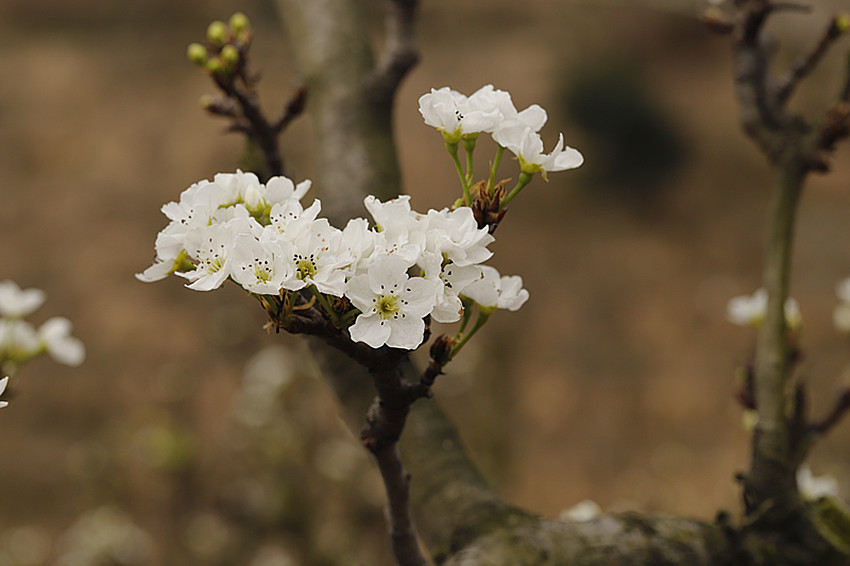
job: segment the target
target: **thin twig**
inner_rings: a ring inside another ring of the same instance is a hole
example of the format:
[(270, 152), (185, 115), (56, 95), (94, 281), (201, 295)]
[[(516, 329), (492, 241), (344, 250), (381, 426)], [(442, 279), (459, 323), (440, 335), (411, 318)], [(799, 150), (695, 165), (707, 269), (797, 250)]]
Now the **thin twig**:
[(810, 433), (817, 436), (821, 436), (825, 434), (835, 427), (838, 423), (850, 410), (850, 388), (845, 388), (838, 396), (831, 411), (823, 420), (811, 424), (809, 428)]
[(814, 48), (809, 54), (795, 62), (778, 83), (775, 96), (780, 105), (785, 103), (801, 80), (813, 70), (836, 39), (842, 35), (839, 20), (840, 16), (836, 14)]
[(307, 95), (307, 87), (303, 85), (296, 89), (286, 106), (281, 116), (273, 125), (274, 130), (279, 134), (283, 132), (292, 120), (303, 112), (305, 108)]
[(420, 547), (410, 505), (409, 484), (410, 479), (403, 466), (398, 449), (398, 443), (412, 404), (418, 398), (417, 387), (409, 385), (402, 379), (401, 362), (392, 369), (370, 372), (378, 395), (367, 413), (367, 425), (361, 434), (362, 443), (374, 456), (381, 474), (387, 495), (389, 528), (391, 533), (393, 550), (398, 566), (428, 566)]

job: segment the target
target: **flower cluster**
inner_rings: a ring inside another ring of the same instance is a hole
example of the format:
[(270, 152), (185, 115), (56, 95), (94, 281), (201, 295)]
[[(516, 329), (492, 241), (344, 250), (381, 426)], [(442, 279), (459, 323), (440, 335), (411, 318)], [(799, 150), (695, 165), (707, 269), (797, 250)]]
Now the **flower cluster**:
[(384, 346), (414, 350), (423, 342), (426, 316), (440, 322), (456, 322), (464, 312), (461, 295), (478, 302), (485, 308), (518, 309), (528, 297), (519, 278), (502, 277), (493, 268), (480, 265), (493, 255), (487, 247), (493, 240), (486, 227), (479, 228), (470, 208), (431, 210), (423, 215), (412, 210), (408, 195), (384, 203), (369, 195), (364, 204), (374, 221), (374, 226), (361, 217), (350, 221), (340, 230), (319, 215), (322, 204), (316, 199), (306, 208), (300, 202), (310, 187), (310, 180), (297, 184), (285, 177), (274, 177), (263, 185), (252, 172), (218, 173), (212, 181), (200, 181), (184, 191), (177, 202), (170, 202), (161, 209), (171, 222), (156, 236), (156, 262), (136, 277), (143, 281), (156, 281), (172, 273), (187, 279), (189, 289), (211, 291), (230, 279), (254, 295), (279, 297), (294, 292), (313, 293), (321, 305), (330, 305), (329, 297), (346, 297), (351, 306), (345, 314), (326, 307), (327, 314), (350, 324), (350, 338), (376, 348)]
[(481, 133), (489, 133), (500, 147), (508, 149), (517, 156), (522, 173), (531, 175), (540, 171), (545, 178), (547, 172), (561, 171), (578, 167), (583, 163), (583, 156), (578, 150), (564, 145), (563, 133), (552, 152), (545, 154), (542, 139), (539, 134), (547, 119), (547, 112), (536, 103), (520, 111), (516, 109), (508, 92), (496, 89), (491, 85), (485, 85), (468, 97), (448, 87), (435, 89), (419, 98), (420, 112), (427, 124), (436, 128), (442, 133), (447, 145), (456, 145), (464, 140), (473, 139)]
[[(71, 324), (68, 319), (61, 317), (50, 318), (37, 329), (23, 319), (40, 307), (45, 299), (44, 292), (38, 289), (30, 289), (22, 290), (13, 280), (0, 281), (0, 369), (3, 375), (13, 375), (21, 364), (46, 352), (57, 362), (73, 366), (79, 365), (85, 357), (84, 345), (76, 338), (71, 335)], [(0, 395), (4, 391), (8, 382), (8, 377), (4, 377), (0, 382)], [(5, 402), (0, 402), (0, 407), (5, 406)]]

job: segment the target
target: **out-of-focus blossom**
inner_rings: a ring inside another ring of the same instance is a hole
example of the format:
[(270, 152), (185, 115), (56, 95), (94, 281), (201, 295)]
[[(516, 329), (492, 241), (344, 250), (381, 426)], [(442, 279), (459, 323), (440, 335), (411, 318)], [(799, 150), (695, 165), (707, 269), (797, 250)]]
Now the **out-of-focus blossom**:
[(14, 282), (10, 280), (0, 281), (0, 316), (11, 318), (21, 318), (30, 314), (36, 310), (44, 303), (45, 295), (43, 291), (39, 289), (29, 289), (23, 290)]
[[(764, 320), (766, 314), (768, 298), (767, 291), (763, 288), (759, 288), (751, 295), (736, 296), (727, 303), (726, 317), (729, 322), (741, 326), (760, 326)], [(789, 328), (793, 330), (798, 329), (802, 324), (802, 316), (799, 305), (795, 299), (789, 297), (785, 304), (785, 321)]]
[(814, 476), (808, 464), (803, 464), (798, 468), (796, 478), (799, 491), (803, 498), (809, 500), (816, 500), (825, 497), (837, 497), (839, 494), (839, 486), (837, 480), (833, 477), (828, 475), (820, 476)]

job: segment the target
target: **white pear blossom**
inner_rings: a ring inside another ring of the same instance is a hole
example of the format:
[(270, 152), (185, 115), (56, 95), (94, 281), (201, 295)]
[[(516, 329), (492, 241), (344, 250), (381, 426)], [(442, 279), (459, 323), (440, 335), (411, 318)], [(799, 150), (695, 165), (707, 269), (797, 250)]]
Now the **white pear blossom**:
[(55, 317), (48, 320), (37, 330), (30, 322), (19, 317), (26, 313), (31, 312), (44, 302), (44, 293), (36, 288), (22, 292), (12, 281), (5, 281), (0, 286), (4, 289), (6, 306), (0, 315), (0, 370), (11, 376), (21, 364), (44, 353), (49, 353), (57, 362), (69, 365), (79, 365), (85, 357), (85, 350), (81, 341), (70, 335), (71, 323), (67, 318)]
[(415, 263), (425, 248), (428, 229), (427, 218), (411, 209), (409, 196), (405, 195), (383, 202), (371, 195), (364, 198), (364, 205), (373, 218), (379, 231), (374, 243), (377, 253), (399, 255), (411, 263)]
[(807, 464), (803, 464), (798, 468), (796, 478), (799, 491), (802, 497), (807, 500), (816, 500), (825, 497), (839, 497), (839, 487), (838, 482), (834, 477), (827, 475), (815, 477)]
[[(766, 315), (768, 296), (767, 291), (763, 288), (759, 288), (751, 295), (736, 296), (727, 303), (726, 317), (729, 322), (741, 326), (753, 326), (757, 327), (761, 325)], [(790, 329), (798, 329), (802, 324), (802, 317), (799, 305), (795, 299), (789, 297), (786, 301), (784, 308), (786, 323)]]
[(442, 256), (456, 265), (463, 266), (482, 263), (491, 257), (493, 253), (486, 247), (495, 240), (489, 233), (487, 227), (479, 228), (470, 207), (460, 207), (452, 211), (445, 209), (438, 211), (430, 210), (427, 215), (427, 227), (426, 250)]
[(44, 303), (45, 295), (42, 290), (34, 288), (23, 290), (14, 282), (10, 280), (0, 281), (0, 316), (12, 318), (21, 318), (30, 314), (36, 310)]
[[(5, 390), (9, 380), (8, 376), (3, 378), (4, 379), (0, 379), (0, 395), (2, 395)], [(4, 408), (4, 407), (8, 406), (8, 402), (2, 401), (0, 401), (0, 408)]]
[(290, 199), (276, 204), (270, 209), (269, 218), (269, 224), (266, 228), (274, 231), (284, 239), (292, 241), (308, 230), (321, 211), (321, 202), (317, 199), (305, 210), (299, 201), (294, 199)]
[(419, 110), (424, 119), (426, 124), (436, 128), (442, 133), (447, 143), (459, 143), (463, 136), (475, 135), (487, 131), (492, 131), (501, 117), (498, 108), (488, 103), (486, 96), (476, 96), (468, 97), (447, 87), (437, 88), (419, 98)]
[(412, 350), (418, 347), (424, 339), (424, 319), (435, 307), (435, 283), (420, 277), (409, 277), (407, 271), (411, 265), (399, 256), (387, 255), (375, 260), (369, 267), (367, 273), (356, 276), (349, 281), (346, 295), (361, 313), (349, 330), (352, 340), (365, 343), (375, 349), (385, 345), (392, 347)]
[(81, 341), (71, 335), (72, 323), (65, 317), (53, 317), (42, 324), (38, 332), (41, 343), (49, 355), (57, 362), (71, 366), (78, 366), (85, 360), (85, 348)]
[(481, 278), (468, 285), (462, 290), (461, 294), (473, 300), (481, 307), (488, 310), (505, 309), (512, 311), (518, 310), (529, 298), (529, 292), (522, 287), (522, 278), (518, 276), (501, 276), (495, 268), (488, 266), (481, 266), (482, 274)]
[(418, 264), (424, 269), (424, 278), (438, 283), (435, 287), (435, 294), (436, 303), (431, 315), (434, 320), (441, 323), (450, 323), (458, 321), (462, 317), (463, 307), (459, 295), (468, 285), (482, 277), (481, 267), (474, 265), (460, 266), (450, 261), (444, 261), (442, 255), (426, 252)]
[(292, 244), (281, 239), (268, 237), (268, 232), (264, 232), (259, 239), (250, 234), (238, 234), (235, 238), (231, 255), (231, 277), (246, 290), (253, 293), (264, 295), (276, 295), (295, 275), (296, 271), (293, 259), (294, 251)]
[(37, 331), (29, 322), (21, 319), (11, 319), (0, 318), (0, 362), (5, 361), (13, 363), (19, 363), (27, 360), (41, 353), (42, 343)]
[(240, 232), (239, 227), (245, 228), (247, 224), (235, 219), (229, 223), (213, 224), (190, 231), (186, 236), (185, 242), (186, 250), (191, 259), (197, 262), (194, 270), (177, 273), (191, 282), (186, 287), (201, 291), (208, 291), (220, 287), (231, 274), (232, 264), (228, 261), (230, 257), (236, 237)]
[(321, 218), (311, 223), (308, 231), (304, 232), (292, 242), (293, 260), (295, 267), (295, 276), (285, 284), (284, 289), (297, 290), (313, 284), (319, 292), (341, 297), (345, 292), (345, 272), (342, 268), (350, 264), (352, 259), (347, 250), (342, 244), (342, 232), (330, 225), (327, 219)]
[(563, 133), (559, 135), (559, 140), (551, 153), (545, 155), (542, 139), (538, 133), (531, 127), (522, 124), (518, 124), (513, 127), (505, 128), (498, 131), (498, 137), (496, 141), (502, 146), (508, 149), (516, 155), (519, 161), (521, 172), (531, 175), (541, 171), (545, 179), (546, 172), (553, 172), (576, 168), (583, 164), (584, 158), (578, 150), (564, 145)]
[(481, 112), (491, 112), (495, 108), (498, 112), (498, 119), (494, 120), (482, 131), (491, 133), (496, 141), (501, 130), (517, 126), (529, 127), (536, 132), (540, 131), (546, 122), (548, 117), (546, 111), (537, 104), (533, 104), (521, 111), (517, 111), (509, 92), (496, 89), (491, 85), (485, 85), (469, 97), (469, 104)]

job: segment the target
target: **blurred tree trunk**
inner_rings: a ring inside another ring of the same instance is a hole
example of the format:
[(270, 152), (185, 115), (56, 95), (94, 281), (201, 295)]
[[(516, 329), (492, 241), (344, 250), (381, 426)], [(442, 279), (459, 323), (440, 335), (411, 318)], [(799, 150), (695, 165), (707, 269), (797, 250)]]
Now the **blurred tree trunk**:
[[(457, 566), (502, 566), (567, 564), (608, 566), (772, 564), (845, 564), (847, 558), (821, 546), (816, 554), (809, 554), (804, 546), (786, 554), (784, 545), (807, 544), (794, 539), (793, 532), (754, 533), (720, 519), (715, 524), (684, 518), (635, 514), (605, 515), (586, 522), (551, 521), (506, 503), (492, 490), (466, 454), (455, 429), (434, 400), (422, 400), (412, 409), (402, 440), (403, 457), (412, 477), (413, 508), (422, 538), (436, 563)], [(314, 125), (318, 167), (316, 183), (328, 216), (337, 222), (362, 214), (362, 198), (369, 193), (386, 200), (401, 191), (392, 127), (392, 102), (395, 88), (376, 88), (376, 61), (369, 32), (373, 28), (361, 0), (275, 0), (308, 90), (307, 110)], [(373, 391), (367, 372), (337, 352), (315, 341), (314, 350), (325, 373), (341, 400), (349, 425), (358, 431)], [(411, 376), (419, 377), (416, 367), (407, 366)]]

